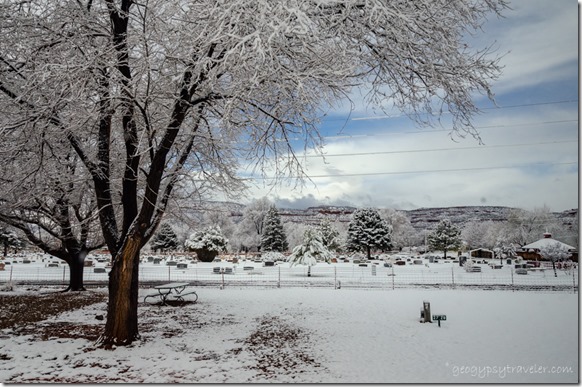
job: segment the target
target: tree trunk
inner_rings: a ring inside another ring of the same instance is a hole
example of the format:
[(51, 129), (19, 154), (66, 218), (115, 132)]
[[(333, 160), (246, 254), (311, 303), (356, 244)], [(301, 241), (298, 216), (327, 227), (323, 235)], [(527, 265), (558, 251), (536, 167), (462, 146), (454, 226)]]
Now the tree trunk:
[(77, 254), (71, 254), (70, 260), (68, 261), (70, 274), (69, 285), (65, 291), (82, 291), (86, 290), (84, 287), (84, 281), (83, 277), (84, 273), (84, 262), (87, 255), (87, 251), (82, 251)]
[(119, 251), (115, 258), (112, 269), (109, 275), (109, 298), (105, 330), (98, 342), (102, 347), (109, 348), (114, 345), (121, 346), (130, 344), (135, 340), (139, 338), (137, 308), (139, 284), (138, 280), (139, 270), (139, 259), (143, 236), (138, 230), (130, 230), (125, 243)]

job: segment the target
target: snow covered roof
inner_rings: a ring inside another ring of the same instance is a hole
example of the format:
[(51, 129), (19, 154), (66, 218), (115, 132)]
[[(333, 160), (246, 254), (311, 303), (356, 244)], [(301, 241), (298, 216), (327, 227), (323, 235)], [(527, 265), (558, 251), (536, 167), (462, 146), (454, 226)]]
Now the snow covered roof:
[(541, 239), (535, 242), (522, 246), (521, 250), (532, 249), (540, 249), (543, 247), (557, 243), (565, 247), (570, 250), (575, 250), (575, 247), (573, 247), (564, 243), (554, 239), (547, 235), (550, 235), (548, 234), (544, 234), (544, 238)]

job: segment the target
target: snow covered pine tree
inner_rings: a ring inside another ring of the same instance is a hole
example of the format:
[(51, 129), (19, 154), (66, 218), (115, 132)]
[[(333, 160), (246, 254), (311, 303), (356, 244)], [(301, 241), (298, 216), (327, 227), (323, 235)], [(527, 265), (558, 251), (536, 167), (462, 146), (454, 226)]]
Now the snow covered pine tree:
[(156, 252), (159, 251), (163, 252), (176, 250), (179, 244), (178, 237), (170, 225), (166, 223), (162, 223), (158, 232), (152, 239), (151, 245), (151, 249)]
[(384, 251), (392, 248), (391, 237), (393, 227), (380, 217), (378, 211), (372, 208), (357, 209), (353, 214), (352, 219), (349, 225), (347, 237), (347, 250), (351, 252), (361, 251), (366, 253), (368, 261), (370, 259), (372, 250), (379, 250)]
[(264, 219), (263, 226), (263, 232), (261, 238), (261, 251), (268, 252), (270, 251), (283, 252), (288, 249), (288, 245), (279, 213), (275, 206), (271, 206)]
[(447, 255), (447, 251), (458, 249), (461, 245), (461, 230), (452, 224), (449, 219), (445, 219), (440, 221), (436, 228), (432, 233), (428, 235), (428, 245), (431, 250), (440, 250), (444, 252), (444, 258), (446, 259)]
[(291, 255), (289, 256), (288, 261), (291, 267), (298, 265), (308, 265), (307, 277), (311, 277), (311, 266), (315, 266), (320, 261), (326, 262), (329, 264), (331, 259), (333, 258), (333, 254), (325, 247), (322, 241), (322, 235), (315, 229), (310, 227), (305, 230), (302, 244), (295, 247)]

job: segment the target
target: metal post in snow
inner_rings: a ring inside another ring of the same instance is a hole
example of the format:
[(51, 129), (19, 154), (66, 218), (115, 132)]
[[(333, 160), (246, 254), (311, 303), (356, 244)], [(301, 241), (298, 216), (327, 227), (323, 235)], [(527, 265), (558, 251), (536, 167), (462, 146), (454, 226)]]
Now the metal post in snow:
[(337, 289), (337, 268), (338, 267), (334, 266), (334, 289), (338, 290)]
[(67, 267), (63, 266), (63, 279), (62, 281), (64, 285), (65, 282), (65, 278), (66, 268)]
[(168, 282), (171, 282), (171, 266), (168, 266)]
[(281, 286), (280, 282), (281, 280), (281, 268), (282, 267), (278, 266), (278, 282), (277, 287), (280, 288)]
[(574, 270), (572, 270), (573, 280), (573, 290), (575, 294), (576, 291), (576, 284), (575, 275), (576, 271)]
[(511, 282), (513, 292), (515, 290), (514, 283), (514, 269), (511, 269)]
[(12, 264), (10, 270), (9, 283), (12, 283), (13, 267)]
[(392, 289), (393, 291), (395, 287), (394, 284), (395, 286), (394, 281), (395, 283), (394, 279), (395, 275), (394, 274), (394, 266), (392, 265)]
[(224, 289), (225, 284), (224, 281), (224, 271), (221, 271), (222, 281), (221, 289)]
[(455, 287), (454, 274), (454, 267), (451, 267), (452, 279), (452, 284), (453, 288)]

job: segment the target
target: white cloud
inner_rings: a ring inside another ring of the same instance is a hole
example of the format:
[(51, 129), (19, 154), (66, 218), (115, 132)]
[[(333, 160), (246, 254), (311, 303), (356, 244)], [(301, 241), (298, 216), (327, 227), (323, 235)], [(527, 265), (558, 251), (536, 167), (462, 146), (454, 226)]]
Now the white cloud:
[[(308, 157), (306, 167), (311, 176), (350, 175), (342, 177), (314, 177), (315, 187), (309, 181), (302, 190), (286, 185), (274, 188), (258, 186), (251, 191), (251, 198), (267, 195), (278, 199), (281, 204), (296, 207), (306, 204), (313, 205), (317, 203), (404, 208), (474, 205), (501, 205), (531, 209), (545, 205), (556, 211), (578, 207), (578, 112), (576, 103), (540, 105), (515, 109), (488, 110), (474, 120), (486, 145), (477, 149), (460, 149), (477, 146), (476, 140), (469, 138), (456, 143), (446, 133), (435, 128), (419, 131), (411, 121), (402, 118), (362, 121), (328, 121), (327, 134), (331, 133), (330, 125), (337, 124), (337, 131), (354, 137), (330, 138), (323, 151), (328, 154), (344, 154), (399, 151), (427, 150), (423, 152), (408, 152), (340, 157), (329, 156), (325, 161)], [(544, 84), (535, 98), (540, 102), (560, 99), (560, 88), (557, 82), (566, 79), (578, 80), (577, 67), (566, 67), (577, 60), (578, 5), (575, 1), (518, 0), (510, 3), (514, 10), (506, 13), (507, 18), (489, 22), (483, 41), (498, 40), (500, 52), (512, 50), (503, 60), (505, 67), (503, 78), (494, 86), (498, 98), (528, 105), (530, 94), (518, 94)], [(371, 113), (358, 104), (358, 115)], [(361, 103), (360, 95), (354, 94), (356, 102)], [(437, 170), (457, 170), (449, 172), (428, 172)], [(577, 164), (560, 165), (573, 162)], [(510, 166), (529, 166), (524, 168)]]
[(564, 72), (564, 65), (576, 63), (578, 56), (578, 5), (576, 0), (562, 0), (558, 2), (545, 0), (515, 0), (511, 2), (512, 10), (506, 12), (506, 17), (490, 25), (484, 38), (492, 37), (497, 40), (500, 54), (507, 53), (501, 60), (501, 64), (505, 66), (500, 80), (493, 85), (497, 93), (501, 93), (527, 86), (533, 86), (546, 82), (566, 79), (576, 74)]

